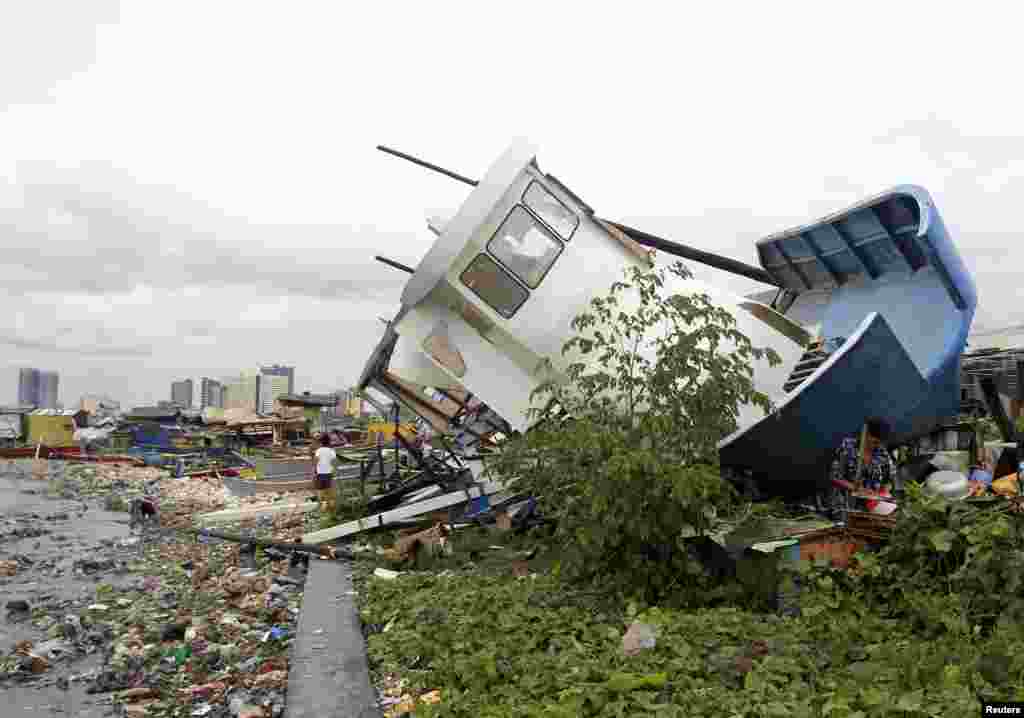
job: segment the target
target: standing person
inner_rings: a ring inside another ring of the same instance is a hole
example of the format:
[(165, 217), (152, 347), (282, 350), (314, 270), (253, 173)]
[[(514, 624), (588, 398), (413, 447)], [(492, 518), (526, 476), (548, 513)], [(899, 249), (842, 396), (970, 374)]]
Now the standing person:
[(337, 454), (331, 446), (329, 436), (325, 433), (320, 436), (320, 446), (314, 454), (314, 461), (316, 476), (315, 488), (319, 493), (322, 512), (334, 512), (334, 493), (332, 489), (334, 466), (337, 461)]
[(891, 483), (894, 475), (894, 463), (884, 444), (889, 434), (889, 425), (884, 419), (874, 418), (866, 420), (863, 443), (854, 437), (845, 438), (837, 451), (833, 465), (832, 478), (848, 481), (869, 491), (876, 492), (884, 485)]
[[(888, 438), (890, 431), (889, 424), (882, 418), (869, 418), (865, 423), (862, 442), (856, 437), (844, 438), (837, 450), (831, 465), (830, 476), (831, 481), (843, 481), (873, 493), (878, 493), (883, 486), (889, 486), (895, 477), (894, 463), (884, 443)], [(834, 483), (830, 493), (830, 508), (833, 518), (844, 520), (847, 496), (845, 490), (837, 488)]]

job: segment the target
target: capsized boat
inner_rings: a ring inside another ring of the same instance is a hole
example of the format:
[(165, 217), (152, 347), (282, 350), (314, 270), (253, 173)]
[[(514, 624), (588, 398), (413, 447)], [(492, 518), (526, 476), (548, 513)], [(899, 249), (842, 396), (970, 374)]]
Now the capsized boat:
[(782, 363), (755, 362), (753, 384), (776, 404), (770, 415), (752, 406), (740, 407), (737, 430), (718, 444), (725, 474), (756, 483), (774, 494), (824, 483), (831, 454), (842, 437), (856, 432), (868, 416), (886, 416), (894, 426), (891, 444), (924, 432), (955, 412), (959, 401), (958, 363), (976, 306), (976, 289), (926, 190), (903, 185), (812, 224), (767, 237), (756, 243), (761, 269), (703, 253), (603, 219), (555, 177), (540, 170), (533, 145), (516, 140), (478, 183), (446, 172), (475, 186), (458, 212), (449, 222), (433, 218), (428, 224), (437, 237), (404, 288), (401, 307), (366, 365), (358, 388), (373, 387), (409, 407), (438, 431), (459, 433), (484, 440), (488, 434), (529, 430), (531, 393), (543, 380), (560, 377), (574, 356), (561, 356), (574, 318), (619, 280), (627, 267), (650, 265), (653, 247), (660, 262), (666, 252), (755, 278), (777, 288), (771, 301), (739, 296), (693, 278), (668, 277), (667, 292), (705, 293), (731, 314), (754, 346), (774, 349)]

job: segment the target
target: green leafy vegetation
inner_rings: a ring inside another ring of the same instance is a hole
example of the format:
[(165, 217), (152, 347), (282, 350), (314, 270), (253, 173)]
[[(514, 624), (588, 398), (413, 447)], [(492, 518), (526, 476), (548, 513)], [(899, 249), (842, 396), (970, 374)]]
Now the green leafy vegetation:
[(990, 635), (998, 628), (1024, 631), (1024, 598), (1024, 516), (1019, 499), (1006, 500), (1001, 498), (951, 502), (924, 493), (919, 485), (911, 484), (901, 508), (901, 513), (890, 540), (878, 553), (861, 557), (856, 571), (833, 574), (833, 606), (849, 602), (874, 606), (881, 615), (912, 624), (928, 636), (951, 635), (966, 638), (979, 634)]
[[(458, 574), (445, 576), (415, 574), (388, 581), (366, 578), (361, 595), (363, 620), (369, 630), (368, 649), (376, 673), (400, 675), (412, 696), (440, 689), (441, 704), (417, 706), (415, 715), (507, 717), (532, 716), (839, 716), (864, 718), (878, 716), (965, 716), (978, 714), (978, 694), (1001, 700), (1024, 698), (1024, 641), (1010, 630), (979, 637), (948, 631), (934, 637), (918, 631), (912, 622), (885, 617), (855, 598), (833, 609), (829, 581), (809, 593), (804, 617), (791, 619), (726, 608), (687, 611), (616, 604), (600, 592), (584, 591), (550, 576), (521, 579)], [(624, 656), (621, 638), (634, 619), (657, 627), (656, 646), (635, 656)]]
[(507, 446), (493, 468), (498, 475), (518, 477), (517, 489), (536, 496), (544, 514), (558, 522), (554, 542), (567, 548), (561, 568), (567, 577), (587, 579), (600, 575), (608, 587), (647, 599), (696, 597), (711, 589), (682, 543), (686, 535), (703, 535), (742, 506), (731, 486), (720, 479), (716, 441), (735, 430), (740, 405), (750, 403), (769, 411), (770, 401), (753, 387), (751, 361), (764, 358), (774, 364), (780, 360), (771, 350), (756, 348), (735, 327), (735, 319), (704, 295), (666, 294), (666, 273), (685, 278), (690, 274), (680, 263), (667, 270), (633, 269), (572, 323), (575, 334), (566, 344), (562, 353), (572, 356), (567, 383), (545, 382), (535, 393), (537, 426)]
[[(979, 714), (980, 699), (1023, 700), (1024, 689), (1024, 515), (1014, 501), (948, 503), (911, 486), (891, 539), (879, 552), (857, 555), (850, 571), (803, 563), (799, 617), (766, 614), (747, 586), (715, 577), (693, 557), (691, 539), (742, 524), (757, 534), (759, 520), (779, 506), (752, 507), (720, 478), (716, 443), (735, 428), (740, 404), (770, 405), (751, 383), (753, 360), (779, 361), (772, 352), (752, 347), (727, 314), (704, 296), (664, 296), (665, 272), (635, 270), (574, 322), (575, 335), (564, 348), (575, 356), (564, 384), (547, 383), (538, 390), (538, 427), (508, 443), (493, 471), (518, 478), (517, 490), (533, 495), (555, 527), (514, 537), (476, 528), (452, 536), (453, 555), (411, 562), (402, 568), (416, 568), (391, 581), (371, 577), (371, 563), (357, 563), (356, 582), (374, 677), (397, 698), (440, 694), (440, 703), (416, 702), (415, 715), (497, 718), (615, 716), (836, 717), (927, 716), (960, 717)], [(628, 656), (622, 639), (636, 622), (654, 629), (655, 642)], [(774, 592), (778, 575), (765, 564), (744, 571)]]

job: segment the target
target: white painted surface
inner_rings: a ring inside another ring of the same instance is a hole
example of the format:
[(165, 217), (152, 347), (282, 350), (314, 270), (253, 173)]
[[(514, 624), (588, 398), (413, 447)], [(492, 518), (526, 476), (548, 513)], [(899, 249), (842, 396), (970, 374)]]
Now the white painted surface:
[[(403, 302), (413, 302), (394, 328), (401, 338), (391, 365), (398, 376), (426, 385), (447, 386), (437, 372), (474, 393), (519, 431), (529, 426), (530, 393), (543, 381), (537, 370), (546, 358), (561, 375), (572, 357), (562, 357), (562, 346), (572, 334), (571, 321), (588, 308), (592, 298), (606, 295), (613, 283), (624, 279), (624, 269), (644, 262), (589, 216), (556, 185), (549, 183), (533, 162), (532, 147), (521, 143), (510, 148), (494, 165), (451, 222), (433, 227), (441, 234), (403, 293)], [(579, 223), (547, 274), (513, 316), (506, 319), (461, 282), (461, 274), (478, 254), (487, 253), (487, 244), (533, 181), (539, 183), (579, 216)], [(783, 361), (773, 368), (765, 360), (755, 364), (754, 386), (775, 401), (783, 400), (782, 386), (804, 350), (789, 338), (738, 306), (748, 300), (693, 279), (683, 280), (670, 275), (667, 288), (672, 292), (705, 293), (736, 319), (738, 329), (757, 347), (774, 349)], [(440, 320), (447, 322), (449, 337), (467, 365), (464, 376), (457, 377), (420, 351), (421, 344)], [(465, 305), (471, 306), (493, 327), (484, 335), (459, 315)], [(754, 422), (764, 413), (750, 406), (740, 408), (741, 426)], [(636, 306), (639, 297), (623, 297), (625, 311)], [(649, 347), (643, 352), (650, 356), (654, 349)]]
[[(421, 344), (407, 334), (400, 333), (396, 342), (395, 348), (389, 363), (389, 370), (397, 376), (407, 381), (425, 386), (431, 386), (444, 389), (456, 389), (461, 388), (461, 384), (456, 380), (437, 366), (420, 348)], [(415, 314), (418, 310), (414, 309), (409, 314)], [(415, 315), (411, 321), (417, 321)]]

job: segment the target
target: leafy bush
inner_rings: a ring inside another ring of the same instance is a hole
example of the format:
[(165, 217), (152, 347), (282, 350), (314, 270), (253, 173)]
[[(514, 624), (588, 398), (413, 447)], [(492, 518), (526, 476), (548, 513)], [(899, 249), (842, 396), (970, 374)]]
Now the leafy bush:
[[(874, 718), (883, 716), (960, 717), (980, 714), (978, 695), (995, 701), (1024, 699), (1024, 639), (998, 636), (968, 640), (947, 634), (931, 640), (915, 634), (906, 622), (841, 609), (795, 619), (768, 617), (731, 608), (690, 611), (612, 605), (547, 576), (521, 580), (467, 575), (435, 576), (410, 574), (389, 582), (365, 577), (370, 568), (360, 569), (356, 578), (362, 620), (369, 630), (368, 652), (377, 677), (399, 676), (412, 697), (439, 689), (441, 704), (418, 704), (414, 715), (501, 718), (659, 715), (698, 718), (705, 716)], [(622, 637), (633, 619), (656, 627), (656, 646), (635, 656), (623, 656)]]
[[(665, 270), (633, 268), (572, 324), (575, 335), (564, 345), (563, 354), (572, 356), (565, 382), (547, 381), (533, 394), (535, 427), (508, 445), (492, 469), (502, 475), (519, 477), (517, 488), (535, 495), (544, 513), (558, 522), (554, 540), (562, 547), (564, 575), (578, 578), (599, 577), (607, 586), (651, 600), (668, 595), (685, 598), (685, 588), (704, 590), (703, 574), (683, 549), (682, 538), (688, 533), (700, 536), (709, 531), (722, 514), (737, 506), (735, 491), (719, 477), (717, 442), (736, 428), (739, 406), (750, 403), (769, 411), (769, 399), (753, 387), (751, 362), (765, 357), (774, 365), (780, 358), (770, 350), (756, 348), (736, 329), (733, 317), (702, 294), (665, 296)], [(683, 279), (690, 275), (679, 262), (667, 271)]]
[(925, 635), (954, 634), (964, 636), (991, 633), (997, 626), (1014, 631), (1024, 618), (1024, 601), (1020, 598), (1024, 585), (1024, 515), (1018, 512), (1018, 501), (952, 502), (925, 493), (917, 483), (908, 486), (899, 517), (890, 539), (878, 553), (859, 556), (856, 569), (850, 573), (831, 572), (833, 599), (832, 607), (861, 601), (892, 617), (909, 622)]

